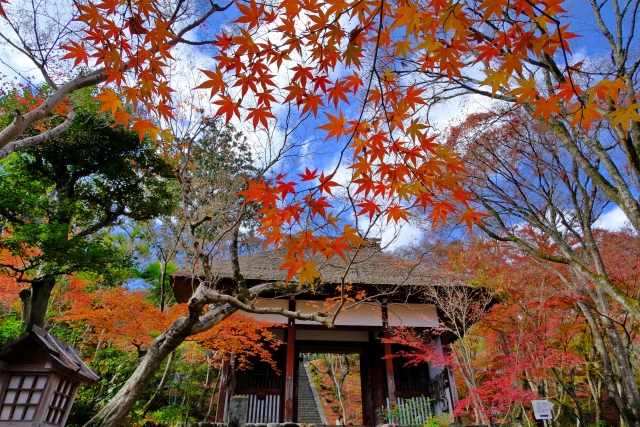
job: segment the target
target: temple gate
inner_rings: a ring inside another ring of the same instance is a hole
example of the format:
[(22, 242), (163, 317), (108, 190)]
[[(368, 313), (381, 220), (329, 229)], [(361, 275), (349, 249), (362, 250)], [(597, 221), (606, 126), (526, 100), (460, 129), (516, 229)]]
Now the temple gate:
[[(313, 291), (265, 295), (254, 302), (255, 307), (278, 307), (304, 313), (316, 312), (322, 308), (327, 298), (334, 297), (339, 283), (349, 283), (350, 292), (364, 297), (364, 302), (342, 310), (337, 317), (334, 330), (312, 322), (285, 318), (279, 315), (243, 314), (280, 325), (272, 331), (286, 344), (272, 354), (281, 375), (277, 375), (267, 363), (255, 363), (251, 371), (235, 371), (233, 355), (223, 361), (216, 422), (227, 422), (228, 402), (232, 395), (243, 395), (249, 398), (249, 422), (256, 423), (298, 422), (297, 404), (300, 360), (303, 353), (359, 353), (362, 396), (362, 413), (363, 425), (374, 426), (382, 423), (376, 409), (395, 405), (404, 406), (407, 399), (431, 398), (437, 413), (450, 412), (457, 401), (457, 395), (454, 378), (448, 370), (442, 367), (424, 365), (405, 368), (403, 360), (386, 357), (393, 353), (396, 345), (383, 344), (380, 338), (389, 337), (389, 327), (404, 326), (426, 332), (438, 326), (442, 320), (436, 307), (424, 301), (419, 290), (424, 286), (452, 286), (452, 283), (441, 283), (434, 279), (434, 274), (424, 266), (397, 256), (385, 253), (374, 245), (359, 253), (346, 274), (344, 262), (340, 259), (317, 257), (322, 280)], [(249, 287), (260, 283), (284, 281), (287, 272), (278, 269), (284, 260), (280, 251), (268, 251), (239, 257), (241, 271)], [(173, 274), (171, 285), (178, 302), (186, 302), (199, 284), (199, 275), (184, 271)], [(230, 261), (213, 262), (213, 269), (232, 293), (232, 267)], [(438, 349), (453, 339), (446, 334), (432, 336)]]

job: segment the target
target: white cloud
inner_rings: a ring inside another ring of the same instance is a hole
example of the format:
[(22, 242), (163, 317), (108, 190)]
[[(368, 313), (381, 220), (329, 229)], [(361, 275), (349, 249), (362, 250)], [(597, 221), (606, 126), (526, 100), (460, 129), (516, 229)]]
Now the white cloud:
[(611, 231), (618, 231), (629, 223), (629, 221), (625, 213), (621, 209), (621, 208), (617, 206), (600, 216), (596, 223), (594, 224), (596, 228), (600, 228)]

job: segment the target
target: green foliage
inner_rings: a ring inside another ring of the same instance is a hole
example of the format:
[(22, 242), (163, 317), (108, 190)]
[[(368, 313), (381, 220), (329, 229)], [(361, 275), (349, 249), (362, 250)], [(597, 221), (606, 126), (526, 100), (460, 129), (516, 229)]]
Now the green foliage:
[(100, 379), (97, 383), (85, 386), (80, 388), (68, 420), (68, 425), (83, 425), (94, 415), (97, 410), (114, 396), (137, 367), (138, 359), (134, 353), (119, 351), (112, 347), (103, 348), (97, 357), (95, 357), (94, 348), (81, 346), (83, 355), (94, 355), (93, 359), (88, 362), (88, 366), (98, 374)]
[[(161, 266), (160, 262), (156, 261), (147, 265), (144, 270), (136, 270), (137, 277), (145, 280), (150, 286), (149, 299), (154, 305), (159, 306), (162, 291), (161, 284)], [(166, 273), (164, 278), (165, 290), (170, 290), (170, 275), (179, 269), (177, 265), (173, 262), (169, 262), (167, 265)], [(176, 302), (173, 292), (167, 291), (165, 294), (165, 306), (173, 306)]]
[[(191, 410), (190, 406), (182, 405), (175, 405), (171, 404), (162, 408), (148, 413), (148, 417), (153, 421), (157, 423), (169, 423), (172, 425), (178, 422), (185, 421), (185, 414), (188, 414)], [(194, 418), (190, 418), (189, 421), (198, 421)]]
[[(0, 242), (0, 247), (23, 259), (26, 265), (15, 268), (28, 275), (39, 274), (62, 274), (80, 270), (93, 271), (104, 275), (111, 267), (123, 265), (126, 259), (106, 235), (96, 235), (97, 231), (116, 225), (124, 216), (136, 220), (145, 220), (173, 210), (175, 199), (172, 181), (173, 173), (171, 166), (157, 156), (150, 141), (138, 141), (138, 135), (127, 131), (121, 126), (112, 126), (113, 119), (107, 115), (95, 113), (95, 106), (86, 104), (92, 108), (81, 108), (72, 127), (58, 136), (36, 147), (16, 153), (1, 162), (0, 191), (0, 217), (8, 233)], [(6, 104), (9, 97), (0, 100)]]
[(15, 312), (11, 312), (4, 315), (0, 316), (0, 347), (5, 345), (10, 342), (14, 341), (27, 331), (21, 320)]

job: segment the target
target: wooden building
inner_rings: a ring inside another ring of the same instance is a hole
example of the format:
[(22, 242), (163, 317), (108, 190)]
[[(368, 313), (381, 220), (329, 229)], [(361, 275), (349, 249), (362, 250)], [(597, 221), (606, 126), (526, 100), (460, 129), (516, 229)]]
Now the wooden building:
[[(394, 351), (391, 344), (383, 344), (379, 338), (389, 335), (388, 327), (402, 326), (427, 330), (438, 326), (441, 319), (435, 306), (424, 303), (421, 288), (425, 286), (443, 286), (425, 266), (382, 251), (374, 245), (358, 254), (345, 276), (345, 262), (336, 256), (325, 262), (322, 256), (313, 257), (323, 278), (313, 292), (265, 295), (255, 302), (255, 307), (278, 307), (309, 314), (323, 309), (327, 298), (334, 297), (343, 277), (350, 287), (350, 294), (366, 295), (366, 301), (356, 307), (344, 309), (338, 316), (333, 330), (312, 322), (288, 319), (278, 315), (248, 315), (282, 325), (274, 331), (285, 344), (273, 356), (282, 375), (278, 375), (265, 363), (255, 363), (252, 371), (233, 372), (233, 358), (224, 361), (216, 422), (225, 422), (229, 399), (233, 395), (245, 395), (249, 397), (249, 423), (298, 422), (297, 405), (297, 388), (301, 355), (307, 353), (356, 353), (360, 355), (363, 424), (369, 426), (380, 425), (376, 409), (394, 404), (403, 405), (406, 399), (424, 396), (434, 399), (436, 412), (450, 412), (457, 399), (454, 378), (447, 369), (435, 366), (404, 367), (404, 361), (397, 359), (383, 359)], [(286, 271), (277, 268), (283, 263), (282, 251), (268, 251), (240, 257), (240, 267), (249, 287), (264, 282), (285, 281)], [(198, 274), (180, 270), (172, 276), (172, 287), (178, 302), (186, 302), (199, 284)], [(213, 262), (213, 270), (220, 279), (232, 277), (231, 261)], [(434, 340), (440, 348), (450, 337), (443, 335), (434, 335)]]

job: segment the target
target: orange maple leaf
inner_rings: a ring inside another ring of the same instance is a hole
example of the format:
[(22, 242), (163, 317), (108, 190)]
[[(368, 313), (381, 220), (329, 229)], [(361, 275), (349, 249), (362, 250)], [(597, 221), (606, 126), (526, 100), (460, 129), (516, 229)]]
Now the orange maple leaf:
[(262, 4), (258, 7), (255, 0), (251, 0), (248, 7), (241, 2), (237, 0), (235, 3), (242, 16), (235, 20), (235, 22), (240, 23), (248, 23), (248, 30), (258, 26), (260, 17), (264, 11), (264, 4)]
[(460, 220), (465, 222), (469, 230), (471, 230), (474, 223), (475, 224), (482, 225), (481, 218), (485, 217), (488, 215), (478, 211), (474, 208), (469, 208), (460, 215)]
[(387, 225), (393, 220), (395, 223), (399, 223), (401, 219), (408, 223), (409, 211), (405, 208), (397, 204), (393, 204), (387, 211)]
[(319, 264), (316, 263), (306, 262), (298, 271), (300, 285), (307, 283), (313, 286), (317, 282), (321, 281), (321, 275), (315, 267)]
[(115, 114), (119, 110), (123, 110), (122, 103), (118, 95), (113, 91), (107, 88), (103, 88), (103, 92), (95, 98), (102, 102), (102, 106), (98, 113), (100, 113), (111, 110), (111, 114)]
[(74, 59), (74, 67), (79, 65), (83, 61), (88, 67), (88, 61), (89, 57), (85, 47), (84, 42), (78, 43), (72, 40), (70, 40), (71, 45), (64, 45), (60, 47), (70, 52), (59, 59)]
[(628, 106), (624, 107), (618, 105), (614, 105), (615, 110), (608, 113), (608, 116), (612, 118), (611, 122), (611, 126), (615, 126), (620, 125), (625, 132), (629, 130), (631, 122), (640, 122), (640, 116), (638, 113), (638, 108), (640, 108), (640, 103), (630, 103)]
[(254, 129), (257, 129), (258, 124), (262, 124), (266, 130), (268, 127), (268, 119), (276, 117), (269, 111), (263, 108), (248, 108), (249, 114), (247, 115), (247, 119), (252, 119), (253, 123)]
[(332, 196), (331, 187), (335, 187), (340, 186), (339, 184), (331, 180), (333, 176), (333, 174), (326, 177), (325, 177), (324, 173), (322, 173), (319, 179), (320, 180), (320, 184), (319, 189), (320, 193), (326, 192)]
[(195, 88), (198, 89), (204, 89), (211, 88), (210, 98), (219, 93), (224, 93), (228, 85), (223, 81), (223, 75), (218, 67), (214, 71), (204, 70), (200, 70), (209, 78), (200, 85)]
[(347, 133), (346, 125), (347, 121), (341, 110), (338, 118), (330, 113), (325, 113), (330, 122), (324, 125), (318, 127), (316, 128), (328, 131), (329, 133), (325, 139), (328, 139), (335, 135), (337, 141), (342, 135)]
[(153, 139), (158, 135), (159, 131), (158, 127), (150, 121), (146, 119), (138, 118), (133, 118), (133, 124), (131, 128), (132, 131), (137, 131), (140, 141), (144, 138), (145, 134), (149, 134)]
[(234, 115), (240, 119), (239, 102), (234, 102), (230, 95), (222, 95), (220, 99), (213, 103), (220, 106), (215, 114), (216, 117), (226, 113), (226, 122), (230, 121)]

